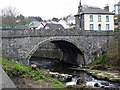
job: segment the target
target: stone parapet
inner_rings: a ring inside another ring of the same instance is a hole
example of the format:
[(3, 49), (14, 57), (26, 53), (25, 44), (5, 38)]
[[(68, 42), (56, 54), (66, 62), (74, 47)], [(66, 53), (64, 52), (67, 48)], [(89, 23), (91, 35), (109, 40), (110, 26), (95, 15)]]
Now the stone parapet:
[(109, 31), (93, 31), (79, 30), (1, 30), (0, 32), (2, 32), (2, 37), (34, 37), (32, 36), (37, 37), (43, 36), (41, 37), (45, 36), (43, 37), (48, 36), (94, 36), (92, 35), (97, 36), (109, 36), (107, 35), (112, 36), (113, 36), (117, 34), (119, 32)]

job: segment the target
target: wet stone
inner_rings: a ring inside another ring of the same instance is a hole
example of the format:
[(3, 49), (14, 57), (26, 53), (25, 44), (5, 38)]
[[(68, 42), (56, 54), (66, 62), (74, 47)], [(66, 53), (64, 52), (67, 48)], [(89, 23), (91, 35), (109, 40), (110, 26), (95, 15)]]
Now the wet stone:
[(99, 87), (99, 84), (97, 83), (94, 84), (95, 87)]
[(109, 83), (102, 82), (101, 84), (107, 86), (109, 86)]

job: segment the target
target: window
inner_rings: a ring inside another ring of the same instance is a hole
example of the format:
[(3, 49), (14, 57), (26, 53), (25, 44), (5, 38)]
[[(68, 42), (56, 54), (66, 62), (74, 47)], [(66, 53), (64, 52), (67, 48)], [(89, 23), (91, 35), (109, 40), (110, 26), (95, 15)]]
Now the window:
[(90, 30), (93, 30), (93, 24), (90, 24)]
[(109, 22), (109, 16), (106, 16), (106, 22)]
[(98, 25), (98, 30), (101, 30), (101, 24)]
[(120, 6), (118, 6), (118, 14), (120, 14)]
[(98, 16), (98, 22), (101, 22), (101, 16)]
[(90, 15), (90, 22), (93, 22), (93, 15)]
[(106, 30), (109, 30), (109, 24), (106, 24)]

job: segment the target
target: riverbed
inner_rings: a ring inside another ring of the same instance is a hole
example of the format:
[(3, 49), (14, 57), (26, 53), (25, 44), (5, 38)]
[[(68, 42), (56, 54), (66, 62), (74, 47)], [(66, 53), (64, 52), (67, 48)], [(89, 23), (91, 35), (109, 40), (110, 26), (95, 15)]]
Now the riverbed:
[[(37, 65), (38, 68), (43, 70), (44, 71), (50, 71), (52, 77), (60, 81), (65, 85), (67, 86), (72, 85), (76, 87), (78, 87), (82, 85), (85, 86), (95, 88), (113, 89), (119, 90), (120, 88), (119, 83), (114, 83), (107, 81), (103, 80), (99, 80), (95, 78), (83, 71), (73, 70), (69, 69), (72, 68), (77, 68), (77, 66), (75, 65), (69, 64), (64, 62), (57, 59), (40, 58), (35, 58), (35, 57), (31, 59), (30, 63), (33, 64)], [(72, 77), (67, 77), (67, 75), (70, 76), (68, 75), (72, 75)]]

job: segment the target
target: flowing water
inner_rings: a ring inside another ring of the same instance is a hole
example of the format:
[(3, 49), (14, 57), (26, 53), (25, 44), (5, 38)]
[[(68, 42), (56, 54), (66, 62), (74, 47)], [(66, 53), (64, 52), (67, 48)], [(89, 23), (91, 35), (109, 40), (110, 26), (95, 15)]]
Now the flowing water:
[(38, 58), (32, 58), (30, 62), (31, 64), (33, 63), (37, 65), (37, 67), (43, 70), (50, 70), (50, 72), (56, 72), (60, 74), (65, 76), (67, 74), (72, 75), (72, 78), (69, 78), (62, 81), (58, 78), (54, 78), (60, 81), (67, 86), (69, 85), (73, 85), (76, 86), (82, 84), (87, 85), (85, 86), (97, 87), (101, 88), (110, 89), (120, 90), (120, 86), (119, 86), (120, 84), (116, 83), (112, 83), (107, 81), (102, 80), (98, 80), (89, 75), (83, 71), (77, 71), (69, 69), (72, 68), (78, 67), (77, 66), (70, 64), (64, 62), (56, 59), (48, 59), (40, 58), (42, 59)]

